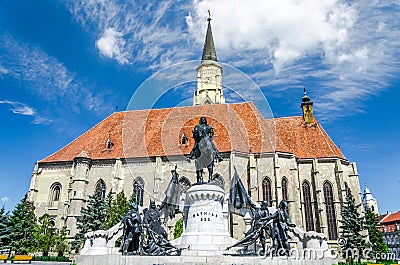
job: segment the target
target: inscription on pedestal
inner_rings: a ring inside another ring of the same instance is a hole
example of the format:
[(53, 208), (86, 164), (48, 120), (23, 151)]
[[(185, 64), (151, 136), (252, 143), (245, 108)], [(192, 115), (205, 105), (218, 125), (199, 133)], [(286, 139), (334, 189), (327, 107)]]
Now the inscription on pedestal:
[(200, 217), (200, 221), (210, 221), (212, 220), (211, 216), (212, 217), (218, 218), (218, 214), (216, 213), (204, 211), (199, 211), (201, 212), (194, 213), (192, 217), (194, 218), (199, 217)]

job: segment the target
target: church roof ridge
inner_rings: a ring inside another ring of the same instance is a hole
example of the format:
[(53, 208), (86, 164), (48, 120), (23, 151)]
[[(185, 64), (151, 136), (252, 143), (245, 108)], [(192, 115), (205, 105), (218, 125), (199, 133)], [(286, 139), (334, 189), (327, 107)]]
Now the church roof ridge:
[(278, 117), (273, 117), (274, 120), (287, 119), (301, 118), (303, 117), (299, 115), (296, 115), (292, 116)]
[[(160, 108), (148, 109), (134, 109), (130, 110), (120, 111), (118, 112), (125, 113), (135, 111), (146, 111), (163, 110), (178, 109), (189, 108), (206, 107), (209, 105), (189, 105), (185, 106), (167, 107)], [(252, 101), (247, 101), (243, 102), (228, 103), (224, 103), (212, 104), (214, 105), (235, 105), (250, 104), (255, 106), (254, 102)]]

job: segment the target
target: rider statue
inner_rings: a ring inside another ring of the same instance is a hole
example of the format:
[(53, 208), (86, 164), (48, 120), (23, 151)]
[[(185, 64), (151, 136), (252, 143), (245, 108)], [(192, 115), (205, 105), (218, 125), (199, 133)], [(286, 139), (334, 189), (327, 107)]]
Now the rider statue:
[(211, 182), (213, 173), (214, 161), (215, 158), (222, 162), (222, 158), (212, 139), (214, 132), (212, 126), (208, 125), (205, 117), (201, 117), (199, 123), (195, 127), (193, 131), (193, 136), (195, 143), (189, 155), (190, 159), (196, 158), (195, 162), (197, 179), (197, 183), (199, 184), (203, 183), (203, 168), (207, 167), (209, 175), (208, 182)]

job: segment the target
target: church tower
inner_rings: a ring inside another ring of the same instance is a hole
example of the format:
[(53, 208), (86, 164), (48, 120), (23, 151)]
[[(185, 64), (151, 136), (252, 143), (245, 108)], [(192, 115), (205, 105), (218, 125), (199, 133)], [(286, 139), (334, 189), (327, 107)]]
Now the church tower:
[(369, 207), (371, 210), (371, 211), (378, 215), (379, 215), (378, 205), (377, 200), (373, 197), (371, 192), (365, 184), (365, 188), (364, 191), (362, 195), (362, 202), (364, 206), (364, 210), (366, 211)]
[(193, 105), (221, 104), (225, 102), (222, 89), (222, 67), (218, 62), (212, 34), (210, 13), (209, 11), (208, 25), (201, 63), (197, 70), (197, 89), (194, 93)]
[(315, 121), (313, 113), (313, 102), (310, 101), (310, 97), (308, 96), (306, 92), (306, 88), (304, 86), (304, 95), (302, 99), (302, 103), (301, 106), (303, 113), (303, 119), (305, 123), (314, 123)]

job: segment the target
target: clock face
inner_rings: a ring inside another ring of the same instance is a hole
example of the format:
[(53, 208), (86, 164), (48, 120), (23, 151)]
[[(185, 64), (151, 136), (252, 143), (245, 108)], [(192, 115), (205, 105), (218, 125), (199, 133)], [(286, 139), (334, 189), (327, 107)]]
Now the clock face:
[(204, 82), (208, 84), (211, 83), (211, 79), (212, 78), (208, 77), (204, 79), (206, 80)]

